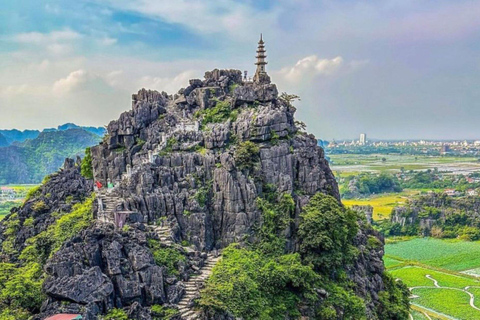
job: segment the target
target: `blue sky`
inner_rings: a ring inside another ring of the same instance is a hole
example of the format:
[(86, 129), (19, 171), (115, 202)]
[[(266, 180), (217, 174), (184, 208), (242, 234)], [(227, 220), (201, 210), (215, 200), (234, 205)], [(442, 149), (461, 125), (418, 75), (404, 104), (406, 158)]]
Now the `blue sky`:
[(264, 32), (269, 63), (267, 69), (280, 90), (298, 94), (303, 98), (298, 106), (297, 117), (307, 123), (309, 131), (324, 139), (357, 137), (362, 131), (375, 138), (423, 138), (480, 139), (480, 18), (480, 1), (459, 0), (455, 1), (397, 0), (369, 1), (339, 0), (214, 1), (202, 0), (135, 0), (45, 1), (7, 0), (0, 12), (0, 128), (48, 128), (66, 122), (74, 122), (84, 125), (104, 125), (130, 107), (131, 94), (143, 87), (172, 93), (187, 85), (190, 78), (201, 78), (205, 71), (218, 67), (254, 71), (254, 56), (259, 33)]

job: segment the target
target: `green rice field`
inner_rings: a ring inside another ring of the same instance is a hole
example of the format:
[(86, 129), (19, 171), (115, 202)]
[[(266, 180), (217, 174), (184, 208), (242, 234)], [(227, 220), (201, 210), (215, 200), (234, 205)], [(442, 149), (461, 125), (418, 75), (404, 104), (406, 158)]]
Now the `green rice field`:
[(411, 290), (411, 298), (412, 310), (410, 319), (418, 320), (427, 319), (450, 319), (469, 320), (480, 319), (480, 277), (465, 274), (465, 272), (480, 269), (480, 242), (466, 242), (450, 240), (443, 240), (428, 238), (414, 238), (403, 241), (392, 242), (386, 244), (384, 262), (389, 273), (396, 278), (402, 280)]
[(398, 258), (401, 260), (413, 260), (431, 266), (456, 271), (463, 271), (480, 267), (480, 242), (471, 242), (456, 240), (443, 240), (432, 238), (414, 238), (416, 239), (388, 244), (385, 248), (385, 254), (391, 258)]
[[(480, 170), (480, 165), (475, 157), (435, 156), (420, 156), (393, 154), (395, 155), (377, 154), (370, 154), (366, 155), (360, 154), (335, 154), (329, 156), (332, 163), (331, 167), (333, 172), (345, 175), (349, 172), (376, 171), (398, 171), (402, 168), (405, 170), (423, 170), (436, 167), (440, 170), (444, 169), (454, 168), (475, 169)], [(382, 161), (383, 157), (387, 161)]]

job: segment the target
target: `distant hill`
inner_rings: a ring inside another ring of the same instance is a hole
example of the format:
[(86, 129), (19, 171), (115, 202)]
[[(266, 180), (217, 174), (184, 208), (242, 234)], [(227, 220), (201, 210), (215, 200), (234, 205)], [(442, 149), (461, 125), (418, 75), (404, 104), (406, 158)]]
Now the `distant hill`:
[(44, 176), (56, 171), (63, 164), (65, 157), (73, 157), (77, 155), (83, 156), (85, 148), (96, 144), (101, 140), (100, 136), (81, 128), (73, 128), (71, 129), (40, 132), (36, 138), (25, 140), (24, 142), (0, 148), (0, 184), (13, 184), (36, 183), (41, 182)]
[(4, 135), (0, 134), (0, 147), (7, 146), (9, 144), (7, 140)]
[(29, 139), (34, 139), (38, 137), (40, 133), (45, 132), (49, 132), (64, 131), (70, 129), (76, 129), (80, 128), (99, 136), (103, 136), (105, 133), (105, 128), (101, 127), (84, 127), (71, 123), (65, 123), (67, 124), (60, 125), (56, 128), (47, 128), (41, 131), (39, 130), (26, 130), (22, 131), (15, 129), (4, 130), (0, 130), (0, 147), (5, 146), (5, 144), (2, 144), (2, 136), (6, 139), (7, 143), (6, 145), (10, 145), (15, 143), (16, 145)]
[(37, 130), (27, 130), (21, 131), (16, 129), (12, 129), (10, 130), (0, 130), (0, 134), (2, 134), (6, 139), (8, 143), (9, 144), (10, 144), (14, 142), (22, 142), (26, 140), (27, 139), (33, 139), (37, 137), (41, 131)]

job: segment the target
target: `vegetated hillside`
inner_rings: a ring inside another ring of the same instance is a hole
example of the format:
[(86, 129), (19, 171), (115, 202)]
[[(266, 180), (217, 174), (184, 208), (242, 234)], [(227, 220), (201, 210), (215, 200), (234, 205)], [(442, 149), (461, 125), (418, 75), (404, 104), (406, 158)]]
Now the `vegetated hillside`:
[(394, 208), (389, 221), (385, 220), (379, 224), (386, 236), (407, 235), (431, 236), (439, 238), (453, 238), (460, 237), (465, 240), (480, 240), (480, 200), (478, 196), (466, 197), (450, 197), (443, 193), (431, 193), (431, 194), (420, 196), (408, 202), (405, 206), (401, 206)]
[(102, 139), (98, 136), (82, 129), (70, 129), (63, 131), (41, 132), (36, 139), (27, 140), (21, 144), (4, 147), (0, 148), (0, 180), (0, 184), (11, 184), (40, 183), (45, 175), (49, 174), (58, 170), (66, 157), (74, 157), (77, 155), (83, 155), (85, 148), (96, 144)]
[[(64, 170), (48, 179), (27, 201), (25, 205), (0, 222), (1, 252), (4, 264), (0, 264), (0, 305), (3, 317), (10, 319), (25, 319), (32, 314), (39, 320), (56, 313), (79, 313), (87, 320), (97, 319), (101, 314), (106, 319), (281, 319), (408, 319), (408, 290), (383, 272), (383, 240), (359, 213), (343, 208), (335, 179), (314, 136), (301, 131), (294, 119), (293, 95), (278, 95), (277, 87), (265, 79), (260, 83), (243, 82), (241, 70), (214, 70), (172, 95), (143, 89), (133, 96), (133, 108), (108, 125), (108, 134), (103, 142), (91, 148), (81, 165), (68, 160)], [(115, 188), (106, 193), (98, 192), (99, 205), (89, 196), (94, 180), (115, 183)], [(115, 228), (112, 222), (114, 212), (120, 217), (128, 213), (125, 227)], [(79, 169), (89, 180), (79, 176)]]
[(16, 141), (17, 142), (22, 142), (28, 139), (33, 139), (37, 137), (39, 135), (40, 131), (36, 130), (26, 130), (22, 131), (15, 129), (12, 129), (8, 130), (0, 130), (0, 134), (2, 134), (6, 139), (8, 143), (9, 144), (10, 144)]

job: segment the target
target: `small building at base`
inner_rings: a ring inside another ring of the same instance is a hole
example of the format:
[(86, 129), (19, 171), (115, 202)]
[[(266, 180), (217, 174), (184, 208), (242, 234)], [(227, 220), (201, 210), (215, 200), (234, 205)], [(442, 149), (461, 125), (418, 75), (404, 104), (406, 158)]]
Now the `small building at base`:
[(44, 320), (81, 320), (82, 318), (82, 316), (78, 314), (56, 314), (58, 315), (54, 315), (47, 318)]

